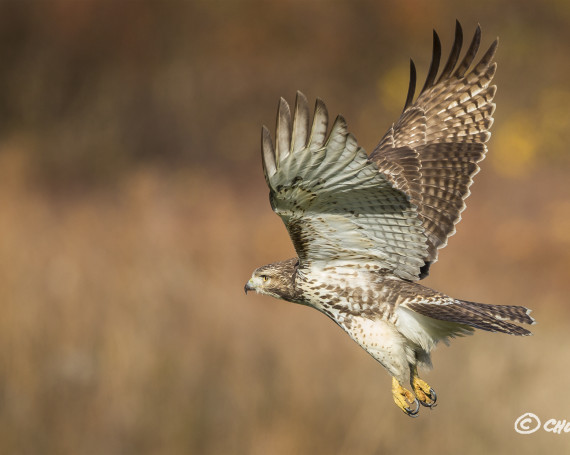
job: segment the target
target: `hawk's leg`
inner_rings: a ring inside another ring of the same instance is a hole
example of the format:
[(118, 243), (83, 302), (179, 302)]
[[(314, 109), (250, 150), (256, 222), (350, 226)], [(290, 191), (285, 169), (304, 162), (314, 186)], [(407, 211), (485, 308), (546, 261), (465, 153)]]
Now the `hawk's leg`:
[(423, 380), (418, 376), (417, 366), (410, 366), (410, 382), (414, 393), (417, 398), (422, 405), (430, 408), (436, 405), (437, 396), (434, 390)]
[[(401, 386), (397, 379), (393, 376), (392, 381), (393, 382), (392, 387), (393, 397), (396, 404), (406, 414), (411, 417), (417, 417), (419, 410), (420, 406), (417, 398), (408, 390)], [(415, 409), (410, 409), (413, 404)]]

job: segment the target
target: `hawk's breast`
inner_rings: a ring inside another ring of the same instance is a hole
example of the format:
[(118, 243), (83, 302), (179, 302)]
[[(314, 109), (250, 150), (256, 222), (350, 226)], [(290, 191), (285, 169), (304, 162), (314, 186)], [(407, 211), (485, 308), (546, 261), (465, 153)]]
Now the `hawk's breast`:
[(311, 306), (324, 313), (345, 329), (350, 328), (351, 322), (356, 316), (372, 320), (388, 320), (394, 315), (393, 306), (387, 298), (390, 294), (386, 277), (379, 271), (374, 270), (373, 266), (367, 264), (363, 266), (355, 264), (340, 266), (312, 267), (308, 270), (302, 270), (297, 276), (296, 285), (302, 292), (304, 304)]

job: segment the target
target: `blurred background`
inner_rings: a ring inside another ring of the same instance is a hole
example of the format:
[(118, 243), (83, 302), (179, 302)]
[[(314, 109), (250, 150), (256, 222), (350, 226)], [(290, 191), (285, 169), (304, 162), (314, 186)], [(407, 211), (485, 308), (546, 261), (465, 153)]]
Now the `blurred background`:
[[(0, 1), (0, 454), (250, 454), (511, 453), (564, 452), (570, 445), (570, 434), (517, 434), (512, 426), (519, 415), (531, 411), (543, 419), (570, 419), (570, 306), (567, 301), (570, 290), (570, 112), (570, 3), (564, 0), (450, 1), (193, 1)], [(310, 309), (243, 292), (243, 286), (255, 267), (295, 255), (281, 220), (271, 212), (260, 162), (260, 127), (265, 123), (273, 130), (279, 96), (293, 102), (296, 90), (324, 99), (332, 116), (342, 112), (361, 145), (370, 152), (402, 109), (408, 82), (409, 57), (415, 59), (422, 82), (431, 58), (431, 28), (439, 30), (445, 57), (450, 50), (456, 17), (462, 22), (467, 41), (480, 22), (485, 48), (500, 35), (495, 122), (489, 155), (476, 179), (463, 220), (425, 284), (459, 298), (495, 304), (518, 304), (530, 307), (538, 321), (533, 337), (519, 338), (481, 332), (434, 351), (434, 370), (423, 375), (438, 393), (439, 407), (410, 420), (393, 405), (387, 372), (320, 313)]]

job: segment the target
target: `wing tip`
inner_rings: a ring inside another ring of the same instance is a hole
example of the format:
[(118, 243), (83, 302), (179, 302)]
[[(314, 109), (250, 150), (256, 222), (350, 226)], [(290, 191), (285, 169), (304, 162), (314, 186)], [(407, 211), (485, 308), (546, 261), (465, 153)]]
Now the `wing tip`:
[(269, 129), (264, 125), (262, 127), (261, 143), (262, 157), (262, 164), (265, 176), (268, 183), (269, 184), (271, 178), (277, 171), (277, 165), (275, 157), (275, 151), (273, 143)]
[(310, 115), (308, 101), (305, 95), (301, 91), (297, 90), (296, 94), (294, 115), (293, 119), (292, 140), (292, 152), (296, 153), (303, 149), (307, 144), (309, 128)]
[(453, 76), (459, 79), (463, 77), (471, 65), (476, 55), (480, 45), (481, 39), (481, 29), (480, 25), (477, 25), (471, 42), (469, 46), (463, 59), (453, 74)]
[[(436, 30), (433, 30), (433, 36), (432, 59), (424, 85), (419, 94), (421, 94), (433, 86), (450, 77), (454, 77), (459, 78), (463, 77), (473, 62), (480, 45), (482, 32), (480, 24), (477, 24), (472, 40), (463, 59), (458, 66), (459, 57), (463, 43), (463, 29), (459, 20), (456, 18), (455, 27), (455, 35), (453, 44), (447, 61), (438, 79), (437, 76), (441, 55), (441, 41)], [(403, 111), (412, 105), (415, 92), (416, 78), (416, 69), (413, 60), (410, 58), (410, 82), (406, 99)], [(490, 46), (485, 54), (478, 63), (477, 68), (482, 64), (486, 67), (491, 62), (499, 43), (499, 39), (497, 37)]]
[(416, 68), (413, 59), (410, 58), (410, 79), (406, 99), (403, 110), (404, 111), (412, 105), (415, 93), (416, 83), (416, 76), (417, 78)]
[(323, 111), (328, 113), (328, 110), (325, 103), (324, 102), (320, 97), (317, 97), (315, 103), (315, 111)]
[(435, 82), (439, 68), (440, 59), (441, 55), (441, 42), (437, 33), (435, 29), (433, 31), (432, 58), (426, 79), (423, 87), (420, 94), (433, 86)]
[(325, 143), (328, 126), (328, 110), (325, 104), (321, 98), (317, 97), (315, 101), (314, 116), (309, 141), (310, 149), (315, 150), (321, 148)]
[(290, 107), (286, 100), (282, 97), (280, 97), (276, 125), (276, 138), (275, 157), (277, 162), (281, 161), (289, 155), (291, 146), (292, 125), (291, 124), (291, 112)]

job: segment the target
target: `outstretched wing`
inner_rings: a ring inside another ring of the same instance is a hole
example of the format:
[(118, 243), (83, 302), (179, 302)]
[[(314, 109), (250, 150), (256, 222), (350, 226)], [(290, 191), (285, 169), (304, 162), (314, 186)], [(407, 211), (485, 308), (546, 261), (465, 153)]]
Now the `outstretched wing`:
[(464, 200), (468, 197), (472, 178), (479, 170), (478, 162), (482, 160), (487, 152), (486, 143), (490, 136), (489, 129), (493, 122), (492, 115), (496, 106), (492, 102), (497, 87), (489, 85), (496, 71), (496, 64), (493, 59), (498, 43), (496, 39), (479, 62), (468, 72), (477, 52), (480, 42), (481, 32), (478, 26), (464, 58), (458, 63), (463, 37), (461, 26), (457, 21), (454, 42), (448, 60), (436, 82), (441, 52), (441, 47), (438, 35), (434, 30), (433, 56), (425, 83), (417, 99), (413, 102), (416, 82), (415, 67), (412, 61), (409, 91), (403, 112), (400, 118), (389, 130), (369, 157), (397, 188), (405, 192), (416, 207), (427, 238), (428, 249), (420, 278), (427, 276), (430, 264), (437, 260), (438, 250), (446, 245), (449, 237), (455, 233), (455, 227), (465, 206)]
[(277, 121), (275, 147), (267, 127), (262, 128), (262, 153), (264, 174), (270, 190), (270, 199), (273, 210), (283, 219), (303, 267), (314, 265), (321, 267), (358, 262), (368, 264), (374, 269), (387, 269), (401, 278), (417, 280), (427, 252), (424, 230), (416, 208), (407, 195), (399, 189), (369, 161), (366, 153), (347, 130), (346, 122), (341, 116), (337, 117), (327, 138), (328, 116), (323, 101), (317, 100), (312, 127), (309, 133), (309, 109), (305, 96), (298, 91), (293, 122), (288, 104), (281, 98)]

